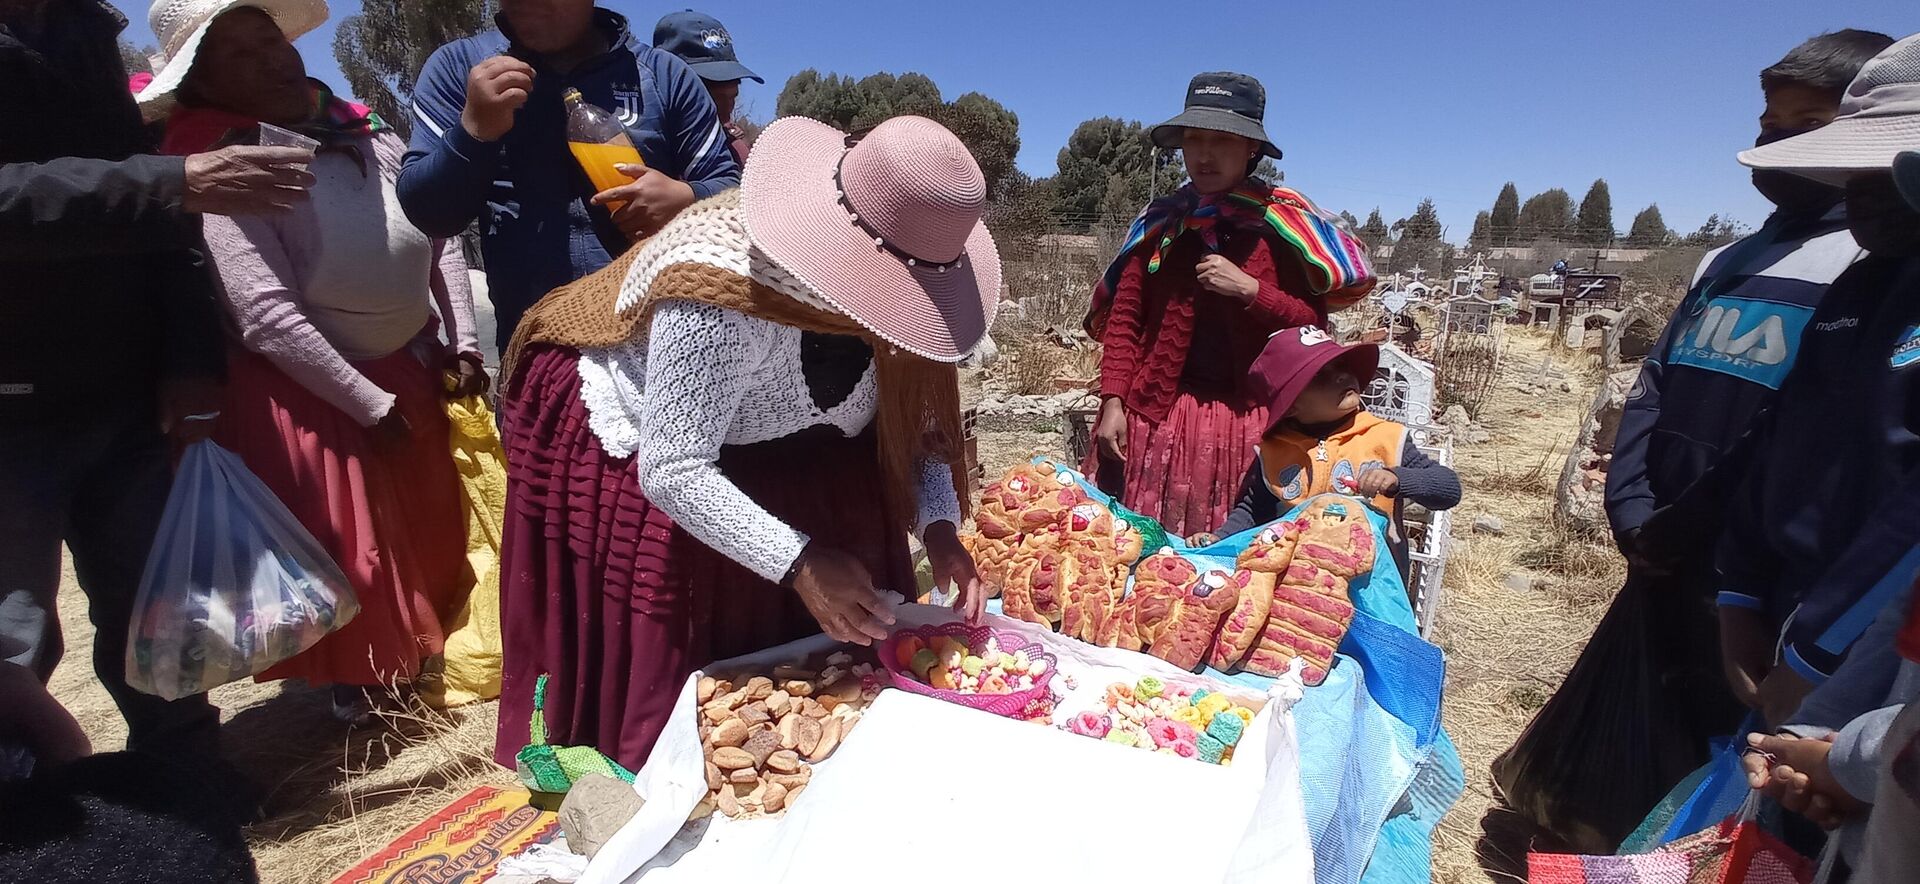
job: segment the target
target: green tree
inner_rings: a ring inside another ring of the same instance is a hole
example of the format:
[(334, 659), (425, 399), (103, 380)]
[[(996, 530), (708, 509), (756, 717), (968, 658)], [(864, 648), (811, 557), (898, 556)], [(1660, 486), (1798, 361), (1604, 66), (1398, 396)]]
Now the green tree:
[(137, 46), (121, 38), (118, 43), (119, 52), (125, 68), (129, 75), (140, 73), (152, 73), (151, 57), (159, 52), (153, 45)]
[(1407, 219), (1401, 235), (1401, 239), (1421, 242), (1437, 242), (1442, 237), (1443, 229), (1432, 198), (1425, 198), (1419, 203), (1413, 216)]
[(1615, 236), (1609, 186), (1604, 179), (1598, 179), (1592, 185), (1580, 205), (1577, 220), (1577, 230), (1581, 242), (1589, 246), (1602, 247), (1610, 245)]
[(1357, 231), (1361, 225), (1361, 221), (1348, 211), (1342, 209), (1338, 217), (1347, 230), (1352, 231)]
[(1428, 197), (1420, 202), (1412, 216), (1395, 223), (1392, 229), (1397, 235), (1389, 269), (1420, 267), (1429, 271), (1437, 270), (1443, 228), (1432, 200)]
[(1574, 206), (1570, 196), (1564, 189), (1554, 188), (1527, 199), (1520, 209), (1515, 238), (1524, 242), (1542, 239), (1569, 241), (1575, 233), (1577, 221)]
[(1017, 258), (1029, 255), (1040, 237), (1050, 229), (1053, 223), (1053, 193), (1051, 179), (1036, 180), (1016, 169), (1001, 178), (991, 193), (985, 220), (1004, 258)]
[(1730, 217), (1724, 218), (1717, 214), (1711, 214), (1700, 228), (1683, 239), (1684, 245), (1710, 249), (1729, 244), (1743, 236), (1744, 227)]
[(1491, 213), (1487, 211), (1481, 211), (1476, 215), (1469, 239), (1469, 248), (1475, 250), (1488, 248), (1492, 243), (1491, 222)]
[(1672, 234), (1666, 225), (1657, 204), (1652, 204), (1637, 214), (1633, 220), (1626, 242), (1630, 247), (1641, 248), (1651, 248), (1663, 245)]
[[(1080, 123), (1057, 156), (1057, 172), (1053, 179), (1056, 215), (1071, 228), (1084, 230), (1090, 224), (1114, 214), (1131, 215), (1147, 202), (1154, 188), (1156, 154), (1140, 122), (1104, 117)], [(1183, 174), (1170, 164), (1158, 169), (1162, 193), (1170, 189), (1165, 182), (1171, 175), (1174, 182)]]
[(1390, 232), (1377, 207), (1372, 210), (1366, 222), (1358, 228), (1358, 236), (1372, 249), (1377, 249), (1390, 240)]
[(350, 90), (405, 137), (410, 133), (412, 96), (417, 76), (430, 54), (441, 45), (479, 32), (488, 26), (489, 3), (481, 0), (364, 0), (358, 13), (341, 20), (334, 36), (333, 52)]
[(1520, 212), (1521, 206), (1516, 186), (1513, 182), (1507, 182), (1500, 191), (1489, 214), (1488, 234), (1490, 243), (1504, 244), (1518, 236), (1520, 225)]
[(847, 131), (861, 131), (897, 115), (917, 115), (932, 118), (949, 127), (973, 154), (991, 191), (1013, 168), (1020, 145), (1018, 116), (992, 98), (973, 91), (950, 102), (945, 102), (937, 85), (925, 75), (913, 72), (897, 75), (881, 71), (856, 81), (849, 77), (807, 69), (792, 76), (784, 86), (777, 101), (776, 116), (805, 116)]
[(1021, 145), (1018, 116), (994, 99), (977, 92), (969, 92), (943, 106), (935, 117), (950, 129), (971, 151), (979, 164), (990, 191), (1015, 170), (1015, 161)]

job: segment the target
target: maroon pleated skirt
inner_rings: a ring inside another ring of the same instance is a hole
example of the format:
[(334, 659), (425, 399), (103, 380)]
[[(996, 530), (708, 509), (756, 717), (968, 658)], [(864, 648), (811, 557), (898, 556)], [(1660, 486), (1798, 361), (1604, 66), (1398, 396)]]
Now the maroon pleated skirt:
[(1158, 520), (1168, 532), (1183, 537), (1216, 530), (1225, 520), (1268, 424), (1265, 407), (1246, 405), (1240, 396), (1225, 398), (1181, 388), (1165, 420), (1156, 423), (1129, 409), (1126, 464), (1105, 463), (1096, 444), (1081, 467), (1085, 474), (1097, 478), (1102, 489), (1119, 497), (1127, 508)]
[[(685, 533), (641, 494), (631, 459), (609, 457), (589, 427), (573, 349), (539, 346), (528, 349), (519, 386), (503, 406), (509, 463), (508, 507), (503, 534), (501, 605), (505, 655), (496, 760), (509, 767), (528, 740), (534, 685), (540, 674), (549, 675), (545, 712), (551, 744), (593, 746), (633, 770), (644, 763), (688, 675), (709, 662), (749, 653), (819, 632), (819, 627), (795, 594), (754, 574)], [(858, 556), (882, 587), (914, 586), (906, 533), (885, 504), (872, 432), (851, 438), (824, 426), (770, 442), (723, 448), (718, 467), (753, 500), (812, 539)]]
[(373, 444), (372, 432), (289, 376), (264, 356), (235, 348), (230, 353), (226, 403), (213, 438), (236, 454), (327, 550), (347, 576), (362, 609), (357, 616), (306, 651), (263, 672), (258, 681), (300, 677), (312, 685), (339, 684), (374, 687), (409, 681), (417, 675), (425, 658), (443, 651), (446, 621), (462, 606), (475, 583), (466, 554), (467, 524), (438, 374), (405, 349), (380, 359), (352, 363), (363, 376), (395, 396), (397, 408), (412, 428), (404, 444), (384, 449)]

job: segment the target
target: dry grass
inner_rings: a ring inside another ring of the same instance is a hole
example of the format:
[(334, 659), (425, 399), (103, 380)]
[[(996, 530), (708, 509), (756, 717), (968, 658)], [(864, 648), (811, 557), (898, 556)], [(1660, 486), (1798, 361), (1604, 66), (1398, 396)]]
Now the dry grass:
[[(425, 708), (417, 699), (394, 696), (373, 724), (353, 731), (331, 716), (328, 692), (282, 683), (261, 685), (242, 683), (215, 689), (212, 700), (222, 708), (224, 747), (233, 761), (267, 792), (267, 819), (248, 831), (262, 881), (272, 884), (325, 884), (452, 800), (482, 783), (511, 784), (514, 776), (491, 763), (497, 704), (489, 703), (443, 712)], [(69, 649), (50, 686), (86, 728), (97, 752), (119, 749), (126, 738), (124, 722), (90, 670), (92, 628), (69, 566), (64, 578), (60, 604)]]
[[(1434, 881), (1441, 882), (1523, 881), (1526, 839), (1504, 815), (1489, 813), (1496, 806), (1487, 772), (1494, 757), (1508, 747), (1564, 676), (1623, 577), (1624, 565), (1604, 543), (1565, 531), (1553, 519), (1552, 486), (1593, 393), (1591, 372), (1567, 370), (1575, 389), (1570, 393), (1521, 393), (1516, 386), (1530, 378), (1550, 346), (1545, 334), (1509, 329), (1502, 370), (1476, 419), (1493, 437), (1488, 444), (1457, 447), (1455, 460), (1467, 492), (1454, 523), (1461, 527), (1434, 638), (1448, 654), (1449, 668), (1444, 720), (1461, 753), (1468, 777), (1467, 792), (1435, 833)], [(1504, 522), (1504, 537), (1465, 534), (1480, 514), (1492, 514)], [(1515, 573), (1543, 579), (1510, 582)]]

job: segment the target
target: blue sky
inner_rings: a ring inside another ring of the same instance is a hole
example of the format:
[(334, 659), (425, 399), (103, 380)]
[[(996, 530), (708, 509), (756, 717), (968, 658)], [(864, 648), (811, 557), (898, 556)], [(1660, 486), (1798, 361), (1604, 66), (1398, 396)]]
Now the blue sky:
[[(1774, 2), (1612, 0), (1603, 3), (1435, 2), (1169, 4), (1162, 2), (837, 0), (825, 3), (701, 0), (697, 7), (721, 19), (733, 34), (743, 61), (769, 80), (765, 86), (746, 83), (742, 99), (757, 118), (769, 118), (785, 78), (806, 67), (854, 75), (915, 70), (930, 76), (949, 98), (974, 90), (993, 96), (1021, 116), (1021, 169), (1037, 176), (1054, 172), (1056, 153), (1078, 121), (1105, 114), (1155, 122), (1177, 113), (1186, 81), (1198, 71), (1231, 69), (1259, 77), (1269, 89), (1268, 129), (1286, 153), (1287, 181), (1329, 209), (1365, 214), (1377, 205), (1389, 222), (1409, 214), (1422, 196), (1434, 198), (1450, 239), (1463, 241), (1477, 211), (1488, 208), (1503, 182), (1513, 179), (1524, 196), (1558, 185), (1579, 200), (1595, 177), (1609, 180), (1618, 228), (1649, 202), (1658, 202), (1670, 227), (1689, 230), (1716, 211), (1756, 226), (1770, 208), (1751, 188), (1732, 155), (1752, 141), (1761, 104), (1756, 73), (1808, 35), (1844, 27), (1870, 28), (1901, 37), (1920, 28), (1920, 9), (1910, 1)], [(331, 53), (332, 24), (298, 42), (315, 76), (344, 87)], [(644, 40), (659, 15), (685, 6), (602, 0), (634, 20)], [(126, 36), (151, 43), (143, 6), (116, 0), (135, 22)], [(358, 10), (355, 0), (334, 0), (335, 21)]]

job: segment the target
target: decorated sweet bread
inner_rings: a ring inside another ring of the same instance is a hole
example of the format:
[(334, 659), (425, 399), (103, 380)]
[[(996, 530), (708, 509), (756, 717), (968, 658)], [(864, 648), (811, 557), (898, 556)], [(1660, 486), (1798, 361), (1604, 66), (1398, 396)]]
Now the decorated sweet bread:
[(1153, 645), (1162, 630), (1172, 622), (1193, 583), (1199, 579), (1198, 571), (1192, 562), (1171, 552), (1161, 552), (1150, 556), (1140, 562), (1136, 569), (1132, 595), (1128, 596), (1127, 603), (1131, 608), (1131, 636), (1120, 634), (1117, 646), (1130, 650), (1145, 650)]
[(1094, 549), (1073, 549), (1065, 553), (1076, 562), (1070, 580), (1067, 584), (1060, 629), (1063, 634), (1092, 643), (1099, 642), (1115, 609), (1124, 593), (1124, 570), (1116, 572), (1109, 559)]
[(1145, 539), (1142, 533), (1130, 522), (1124, 519), (1115, 519), (1113, 544), (1115, 554), (1118, 564), (1129, 568), (1140, 560), (1145, 553)]
[(1162, 625), (1148, 649), (1149, 653), (1183, 669), (1196, 670), (1207, 660), (1222, 622), (1234, 609), (1241, 594), (1249, 588), (1252, 572), (1211, 570), (1192, 582), (1176, 606), (1170, 621)]
[(1303, 558), (1339, 577), (1350, 578), (1372, 570), (1375, 559), (1374, 531), (1363, 506), (1353, 501), (1331, 496), (1321, 496), (1302, 511), (1301, 520), (1307, 523), (1303, 529), (1295, 554), (1295, 558)]
[(1012, 566), (1015, 544), (976, 533), (961, 536), (960, 541), (973, 560), (982, 585), (992, 597), (1000, 596)]
[(1019, 464), (1012, 468), (1001, 478), (982, 489), (980, 503), (973, 516), (981, 533), (997, 539), (1010, 539), (1028, 530), (1023, 524), (1023, 515), (1035, 503), (1061, 489), (1053, 473), (1032, 464)]
[(1278, 581), (1278, 574), (1242, 568), (1234, 573), (1240, 589), (1235, 607), (1227, 615), (1208, 655), (1208, 665), (1225, 673), (1237, 667), (1257, 642), (1266, 626)]
[(1297, 557), (1274, 591), (1274, 598), (1263, 633), (1243, 665), (1249, 671), (1267, 675), (1277, 675), (1284, 671), (1295, 656), (1303, 659), (1303, 680), (1310, 685), (1321, 684), (1331, 666), (1334, 655), (1353, 617), (1348, 581), (1313, 562)]
[(1260, 531), (1237, 558), (1237, 568), (1278, 575), (1285, 572), (1294, 557), (1297, 545), (1307, 524), (1304, 520), (1297, 519), (1271, 525)]
[(1072, 558), (1054, 549), (1035, 549), (1024, 545), (1015, 549), (1013, 562), (1003, 589), (1003, 611), (1007, 616), (1052, 627), (1061, 620), (1065, 582), (1071, 581), (1076, 565)]

